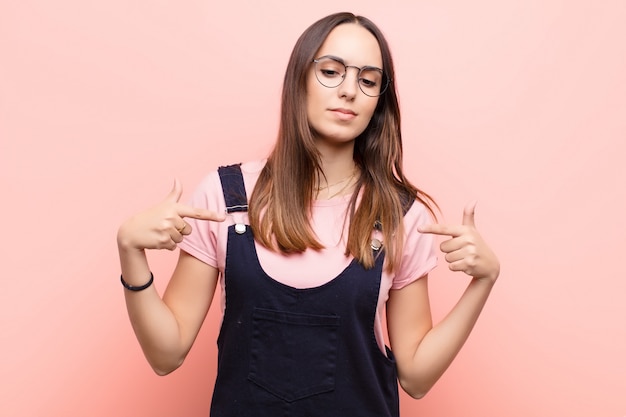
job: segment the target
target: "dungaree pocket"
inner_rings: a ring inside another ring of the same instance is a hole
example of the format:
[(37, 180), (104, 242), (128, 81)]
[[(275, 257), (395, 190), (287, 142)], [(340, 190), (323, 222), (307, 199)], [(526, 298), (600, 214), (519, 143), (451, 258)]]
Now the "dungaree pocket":
[(336, 365), (339, 322), (339, 316), (315, 315), (255, 308), (253, 314), (253, 327), (250, 364), (248, 379), (278, 397), (290, 402), (333, 390), (335, 386), (335, 371)]

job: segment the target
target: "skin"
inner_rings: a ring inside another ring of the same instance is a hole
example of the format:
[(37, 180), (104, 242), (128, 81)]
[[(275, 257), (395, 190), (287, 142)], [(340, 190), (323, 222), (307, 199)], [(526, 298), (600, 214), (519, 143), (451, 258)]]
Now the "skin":
[[(322, 169), (328, 184), (334, 184), (354, 172), (354, 163), (352, 158), (355, 138), (365, 130), (373, 115), (378, 101), (378, 97), (370, 97), (362, 93), (357, 84), (358, 70), (349, 67), (343, 82), (337, 88), (328, 88), (320, 84), (314, 74), (313, 64), (309, 71), (307, 82), (307, 114), (309, 122), (315, 132), (316, 145), (322, 156)], [(382, 57), (376, 40), (365, 28), (355, 24), (343, 24), (332, 30), (316, 54), (316, 57), (331, 55), (342, 58), (345, 64), (360, 67), (368, 65), (382, 68)], [(341, 190), (343, 183), (325, 190), (333, 196), (335, 189)], [(346, 187), (341, 194), (352, 193), (351, 188)], [(346, 118), (346, 112), (354, 113)]]
[[(124, 290), (127, 309), (133, 328), (147, 360), (155, 372), (160, 375), (165, 375), (176, 369), (182, 364), (196, 337), (210, 306), (218, 279), (218, 270), (202, 262), (181, 250), (179, 259), (162, 299), (153, 286), (139, 292)], [(161, 203), (132, 217), (121, 225), (117, 238), (122, 275), (127, 283), (137, 286), (147, 282), (150, 272), (144, 249), (163, 249), (174, 250), (183, 237), (192, 233), (191, 227), (184, 221), (185, 217), (211, 221), (224, 221), (224, 214), (195, 208), (179, 203), (183, 191), (180, 183), (177, 179), (172, 190)]]
[(474, 218), (475, 202), (464, 208), (462, 225), (445, 225), (435, 224), (423, 226), (418, 229), (421, 233), (431, 233), (448, 237), (440, 246), (451, 271), (462, 271), (473, 278), (459, 301), (443, 320), (433, 327), (428, 296), (428, 279), (427, 275), (399, 290), (391, 290), (387, 304), (387, 318), (390, 343), (397, 361), (399, 382), (403, 389), (414, 398), (422, 398), (446, 370), (456, 356), (467, 339), (479, 316), (491, 290), (499, 275), (500, 268), (498, 259), (480, 235), (476, 228)]
[[(315, 66), (311, 65), (307, 81), (307, 115), (309, 123), (316, 132), (316, 142), (318, 149), (325, 150), (330, 153), (342, 148), (352, 149), (354, 145), (354, 139), (366, 129), (374, 113), (379, 97), (369, 97), (362, 93), (357, 84), (358, 69), (348, 68), (344, 81), (338, 87), (332, 88), (326, 87), (319, 83), (314, 74)], [(316, 56), (332, 55), (343, 59), (345, 65), (360, 67), (368, 65), (382, 68), (382, 58), (376, 39), (364, 28), (355, 24), (345, 24), (337, 27), (330, 33), (318, 51)], [(353, 113), (346, 119), (345, 110)]]
[[(474, 218), (475, 203), (464, 208), (462, 222), (458, 225), (427, 225), (418, 229), (422, 233), (433, 233), (447, 238), (440, 246), (451, 271), (460, 271), (472, 277), (466, 291), (444, 320), (433, 326), (428, 295), (428, 277), (424, 276), (400, 290), (391, 290), (387, 304), (387, 315), (389, 339), (396, 358), (400, 384), (407, 393), (416, 398), (423, 397), (448, 367), (468, 337), (499, 274), (499, 261), (476, 229)], [(179, 367), (192, 346), (209, 308), (217, 283), (219, 272), (215, 269), (181, 250), (178, 262), (162, 299), (153, 286), (141, 292), (125, 291), (126, 305), (131, 322), (147, 359), (157, 374), (164, 375)], [(307, 114), (311, 125), (317, 133), (315, 140), (322, 157), (322, 167), (329, 185), (344, 178), (355, 168), (352, 157), (355, 138), (367, 127), (379, 99), (366, 96), (357, 86), (357, 70), (349, 69), (344, 82), (338, 88), (326, 88), (316, 80), (312, 66), (307, 79)], [(140, 286), (151, 276), (144, 249), (175, 249), (185, 236), (193, 232), (184, 219), (188, 217), (210, 221), (224, 221), (224, 215), (179, 204), (182, 188), (177, 180), (172, 190), (162, 202), (124, 222), (118, 232), (118, 244), (122, 274), (129, 285)], [(332, 55), (343, 58), (346, 65), (382, 67), (381, 53), (376, 40), (368, 31), (355, 24), (343, 24), (331, 32), (315, 56)], [(338, 108), (354, 112), (354, 117), (342, 117), (335, 112)]]

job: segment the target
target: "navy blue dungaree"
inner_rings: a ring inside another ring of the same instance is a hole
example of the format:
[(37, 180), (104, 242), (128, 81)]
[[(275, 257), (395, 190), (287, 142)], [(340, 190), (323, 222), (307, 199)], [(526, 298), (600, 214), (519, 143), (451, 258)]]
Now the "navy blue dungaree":
[[(374, 269), (365, 270), (355, 259), (335, 278), (319, 287), (298, 289), (280, 283), (266, 274), (259, 263), (251, 229), (242, 225), (231, 225), (228, 232), (225, 272), (226, 306), (218, 341), (218, 373), (211, 406), (211, 417), (388, 417), (397, 417), (399, 413), (397, 375), (394, 361), (390, 351), (385, 356), (380, 350), (375, 339), (374, 326), (384, 254), (378, 255)], [(239, 164), (219, 169), (228, 211), (247, 211), (247, 200)]]

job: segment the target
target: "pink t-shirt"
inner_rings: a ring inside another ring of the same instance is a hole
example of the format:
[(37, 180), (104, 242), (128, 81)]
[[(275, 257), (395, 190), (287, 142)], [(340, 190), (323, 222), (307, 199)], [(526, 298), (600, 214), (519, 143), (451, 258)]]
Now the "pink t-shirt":
[[(320, 242), (324, 245), (325, 249), (319, 251), (307, 250), (303, 253), (287, 255), (271, 251), (257, 243), (256, 248), (261, 266), (268, 275), (278, 282), (299, 289), (316, 287), (324, 284), (333, 279), (347, 267), (353, 258), (344, 255), (349, 226), (344, 220), (349, 203), (350, 196), (340, 196), (327, 200), (317, 200), (313, 202), (311, 224)], [(427, 234), (422, 234), (417, 231), (417, 225), (432, 222), (425, 207), (416, 201), (404, 217), (405, 241), (400, 265), (392, 275), (383, 270), (381, 281), (375, 325), (375, 333), (379, 347), (384, 352), (384, 339), (382, 323), (384, 308), (390, 289), (400, 289), (429, 273), (436, 266), (437, 260), (434, 236)], [(230, 213), (225, 222), (213, 222), (185, 218), (194, 230), (178, 245), (181, 249), (220, 271), (221, 299), (222, 312), (225, 308), (224, 275), (228, 230), (229, 226), (236, 223), (249, 224), (247, 213)], [(205, 177), (195, 191), (189, 203), (192, 206), (225, 213), (225, 203), (218, 174), (215, 170)], [(264, 159), (263, 161), (245, 163), (241, 165), (247, 196), (251, 195), (255, 184), (265, 163)], [(373, 230), (373, 237), (382, 238)]]

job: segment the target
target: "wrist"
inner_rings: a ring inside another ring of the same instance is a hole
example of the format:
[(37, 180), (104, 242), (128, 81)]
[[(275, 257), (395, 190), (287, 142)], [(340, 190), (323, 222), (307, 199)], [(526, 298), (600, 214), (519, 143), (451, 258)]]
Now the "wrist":
[(497, 280), (499, 275), (499, 271), (483, 276), (473, 276), (473, 281), (479, 282), (493, 286)]
[(124, 234), (122, 228), (119, 228), (117, 236), (117, 244), (120, 252), (125, 252), (130, 254), (135, 253), (143, 253), (145, 249), (135, 246), (130, 238)]

